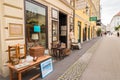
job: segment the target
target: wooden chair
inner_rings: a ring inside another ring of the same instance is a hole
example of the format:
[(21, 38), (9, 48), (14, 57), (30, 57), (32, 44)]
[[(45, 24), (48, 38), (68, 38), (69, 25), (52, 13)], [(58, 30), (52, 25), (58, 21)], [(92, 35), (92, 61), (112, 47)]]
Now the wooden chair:
[[(26, 56), (26, 48), (25, 44), (17, 44), (18, 52), (18, 56), (21, 60), (21, 58), (25, 58)], [(24, 49), (23, 50), (23, 51), (20, 50)]]
[(51, 48), (52, 54), (55, 58), (57, 56), (57, 52), (58, 44), (57, 42), (53, 42), (52, 44), (51, 42)]
[[(26, 56), (26, 48), (25, 44), (18, 44), (16, 45), (8, 46), (8, 51), (9, 55), (8, 53), (9, 57), (9, 61), (11, 61), (13, 57), (14, 58), (18, 58), (19, 59), (27, 57)], [(21, 49), (24, 49), (23, 53), (21, 53)], [(14, 53), (11, 52), (14, 51)]]
[[(12, 45), (14, 46), (8, 46), (8, 53), (10, 63), (12, 60), (12, 58), (18, 58), (19, 57), (18, 54), (18, 49), (16, 45)], [(12, 51), (15, 51), (13, 54)]]

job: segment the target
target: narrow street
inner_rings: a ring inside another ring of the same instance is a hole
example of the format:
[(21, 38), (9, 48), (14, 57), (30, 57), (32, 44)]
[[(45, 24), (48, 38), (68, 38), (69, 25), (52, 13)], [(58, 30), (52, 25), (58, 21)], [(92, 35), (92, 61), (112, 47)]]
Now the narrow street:
[(119, 42), (120, 38), (119, 38), (115, 36), (104, 36), (104, 37), (97, 41), (83, 56), (79, 58), (79, 60), (74, 63), (61, 77), (60, 76), (58, 80), (120, 80), (120, 61), (119, 63), (120, 59), (120, 50), (119, 48), (120, 44)]

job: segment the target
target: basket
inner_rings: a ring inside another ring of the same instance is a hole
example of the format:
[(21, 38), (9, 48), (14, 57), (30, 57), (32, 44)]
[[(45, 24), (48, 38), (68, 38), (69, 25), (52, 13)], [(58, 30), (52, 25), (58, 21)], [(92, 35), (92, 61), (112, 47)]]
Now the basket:
[(44, 47), (38, 46), (34, 46), (36, 47), (31, 47), (29, 50), (30, 56), (35, 57), (40, 57), (44, 55), (44, 51), (45, 51)]

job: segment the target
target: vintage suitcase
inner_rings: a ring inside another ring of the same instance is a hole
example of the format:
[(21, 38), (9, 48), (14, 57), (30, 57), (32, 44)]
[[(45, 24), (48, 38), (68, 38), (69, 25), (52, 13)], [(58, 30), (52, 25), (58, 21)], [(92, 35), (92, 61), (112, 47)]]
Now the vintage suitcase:
[(36, 47), (31, 47), (29, 50), (30, 56), (35, 57), (39, 57), (44, 55), (44, 49), (45, 51), (44, 47), (40, 46), (34, 46)]

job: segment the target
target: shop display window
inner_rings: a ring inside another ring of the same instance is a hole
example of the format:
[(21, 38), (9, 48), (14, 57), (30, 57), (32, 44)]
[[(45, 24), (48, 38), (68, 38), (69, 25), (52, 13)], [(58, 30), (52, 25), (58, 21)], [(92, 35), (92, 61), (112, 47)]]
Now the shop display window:
[(46, 8), (47, 10), (46, 6), (45, 6), (33, 1), (34, 2), (30, 1), (31, 2), (27, 1), (25, 3), (26, 7), (25, 5), (26, 12), (25, 10), (26, 13), (25, 14), (26, 19), (25, 17), (26, 21), (25, 19), (26, 23), (26, 36), (28, 46), (29, 44), (34, 42), (32, 39), (32, 34), (36, 34), (37, 33), (38, 34), (38, 38), (37, 43), (45, 47), (46, 47), (46, 44), (47, 40), (46, 42), (47, 36), (46, 38), (47, 34), (47, 31), (46, 18), (47, 17), (46, 12)]

